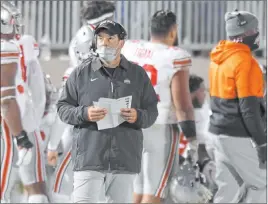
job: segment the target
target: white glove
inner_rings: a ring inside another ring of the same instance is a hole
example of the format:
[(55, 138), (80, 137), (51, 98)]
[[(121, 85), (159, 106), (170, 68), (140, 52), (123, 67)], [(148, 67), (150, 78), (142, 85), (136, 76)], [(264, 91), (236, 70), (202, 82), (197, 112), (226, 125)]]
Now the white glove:
[(215, 162), (211, 161), (208, 162), (208, 164), (207, 162), (203, 168), (202, 173), (205, 177), (206, 178), (206, 182), (209, 186), (214, 187), (212, 186), (216, 186), (215, 180), (216, 168)]
[(207, 203), (212, 199), (213, 195), (211, 191), (198, 181), (192, 181), (190, 186), (189, 187), (189, 183), (185, 183), (177, 184), (178, 187), (176, 193), (176, 199), (172, 201), (174, 202), (177, 203)]
[(192, 150), (197, 151), (198, 147), (198, 143), (199, 144), (197, 140), (195, 140), (197, 139), (193, 140), (189, 142), (189, 146), (190, 150)]
[(21, 148), (23, 149), (18, 149), (18, 160), (16, 164), (19, 166), (24, 166), (29, 165), (32, 159), (32, 149), (31, 149)]
[(192, 189), (193, 193), (191, 197), (189, 197), (188, 203), (207, 203), (212, 199), (213, 195), (211, 191), (199, 182), (196, 182), (192, 185), (194, 185)]
[(16, 164), (19, 166), (22, 166), (29, 165), (32, 159), (32, 151), (33, 145), (31, 141), (29, 139), (26, 132), (24, 131), (22, 131), (18, 137), (17, 135), (14, 139), (14, 142), (18, 151), (18, 160)]
[(194, 140), (188, 143), (189, 145), (189, 150), (187, 151), (187, 155), (190, 156), (191, 159), (193, 163), (196, 163), (198, 160), (198, 151), (197, 153), (198, 145), (198, 141), (196, 140)]

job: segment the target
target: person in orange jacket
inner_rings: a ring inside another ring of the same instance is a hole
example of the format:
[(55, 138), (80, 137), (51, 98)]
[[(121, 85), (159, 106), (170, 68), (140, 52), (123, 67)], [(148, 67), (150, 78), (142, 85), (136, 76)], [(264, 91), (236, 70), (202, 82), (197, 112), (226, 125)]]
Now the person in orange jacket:
[(218, 190), (214, 198), (214, 203), (236, 203), (240, 201), (247, 203), (266, 203), (266, 185), (267, 137), (264, 130), (264, 124), (262, 118), (265, 110), (263, 97), (264, 93), (262, 72), (257, 61), (252, 55), (252, 51), (256, 50), (259, 46), (259, 41), (258, 18), (249, 12), (236, 10), (225, 14), (226, 32), (229, 39), (220, 41), (217, 46), (213, 49), (210, 55), (211, 60), (209, 69), (210, 101), (212, 115), (210, 116), (209, 131), (215, 147), (216, 173), (216, 182), (218, 186)]

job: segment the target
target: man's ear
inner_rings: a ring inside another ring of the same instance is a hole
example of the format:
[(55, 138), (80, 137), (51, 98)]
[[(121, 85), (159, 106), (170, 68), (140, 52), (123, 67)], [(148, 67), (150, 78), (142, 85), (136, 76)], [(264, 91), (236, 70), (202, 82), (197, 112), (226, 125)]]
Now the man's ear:
[(122, 49), (125, 43), (125, 40), (120, 40), (119, 43), (119, 47)]
[(171, 30), (170, 33), (170, 35), (172, 39), (177, 37), (177, 25), (174, 25)]

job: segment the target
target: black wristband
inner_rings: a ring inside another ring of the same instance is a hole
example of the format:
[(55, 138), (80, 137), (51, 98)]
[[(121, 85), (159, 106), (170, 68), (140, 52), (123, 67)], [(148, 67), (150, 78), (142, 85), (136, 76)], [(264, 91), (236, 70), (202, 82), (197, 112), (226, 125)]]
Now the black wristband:
[(24, 130), (22, 131), (21, 132), (19, 135), (15, 136), (16, 141), (18, 146), (21, 146), (23, 144), (25, 144), (23, 143), (27, 140), (28, 141), (29, 140), (26, 132)]
[(179, 125), (180, 129), (183, 133), (186, 138), (196, 137), (196, 130), (195, 121), (189, 120), (185, 121), (183, 121), (179, 122)]
[(17, 146), (19, 146), (23, 148), (29, 149), (33, 147), (33, 145), (29, 139), (27, 133), (23, 130), (19, 135), (15, 137), (17, 144)]

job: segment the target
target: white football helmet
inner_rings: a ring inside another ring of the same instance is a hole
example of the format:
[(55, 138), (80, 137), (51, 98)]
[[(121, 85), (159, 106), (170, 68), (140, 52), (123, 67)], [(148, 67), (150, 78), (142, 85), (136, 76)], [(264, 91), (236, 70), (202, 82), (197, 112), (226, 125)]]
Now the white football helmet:
[(1, 1), (1, 33), (4, 34), (20, 34), (20, 28), (22, 25), (22, 17), (20, 11), (16, 8), (14, 4), (8, 1)]
[(74, 40), (74, 48), (75, 54), (77, 58), (80, 63), (91, 56), (92, 56), (92, 44), (94, 40), (94, 31), (93, 27), (89, 25), (86, 25), (82, 27), (77, 33)]
[(215, 162), (209, 159), (206, 160), (202, 163), (204, 164), (200, 164), (200, 168), (202, 175), (204, 175), (205, 180), (204, 185), (214, 193), (212, 194), (216, 193), (217, 189), (217, 185), (215, 181), (216, 170), (216, 166)]
[(183, 164), (179, 166), (179, 169), (176, 175), (172, 178), (171, 179), (169, 192), (170, 194), (170, 198), (176, 203), (207, 203), (212, 199), (213, 195), (211, 191), (204, 185), (205, 181), (205, 177), (201, 172), (200, 174), (199, 166), (197, 165), (193, 165), (193, 163), (189, 160), (187, 158)]

